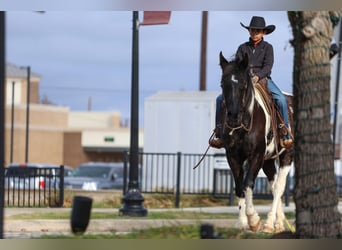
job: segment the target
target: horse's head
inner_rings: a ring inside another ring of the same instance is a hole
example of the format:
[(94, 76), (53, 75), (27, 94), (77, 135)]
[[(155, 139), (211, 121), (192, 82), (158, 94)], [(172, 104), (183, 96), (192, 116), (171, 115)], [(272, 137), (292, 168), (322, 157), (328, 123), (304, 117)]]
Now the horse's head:
[(220, 64), (222, 71), (221, 85), (222, 89), (222, 93), (226, 106), (226, 113), (228, 120), (229, 124), (234, 125), (241, 123), (243, 114), (245, 112), (250, 108), (252, 100), (253, 94), (253, 89), (250, 76), (249, 75), (249, 59), (247, 53), (242, 60), (227, 61), (220, 51)]

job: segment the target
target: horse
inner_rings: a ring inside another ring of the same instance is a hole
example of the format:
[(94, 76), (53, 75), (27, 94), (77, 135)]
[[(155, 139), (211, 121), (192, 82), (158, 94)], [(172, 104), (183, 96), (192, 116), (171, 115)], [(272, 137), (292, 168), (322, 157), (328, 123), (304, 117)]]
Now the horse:
[[(282, 198), (285, 188), (287, 176), (290, 170), (293, 159), (293, 147), (289, 149), (281, 148), (279, 142), (279, 138), (272, 127), (271, 115), (261, 97), (260, 93), (251, 80), (248, 54), (240, 61), (236, 60), (228, 61), (220, 51), (220, 66), (222, 70), (221, 86), (222, 90), (223, 105), (225, 105), (220, 135), (223, 141), (227, 160), (234, 177), (235, 187), (235, 193), (238, 198), (239, 216), (239, 226), (245, 229), (249, 229), (255, 232), (261, 230), (263, 226), (263, 232), (271, 233), (276, 232), (280, 232), (285, 230), (284, 224), (285, 218), (282, 205)], [(267, 216), (266, 222), (262, 225), (260, 217), (254, 207), (253, 202), (253, 189), (256, 177), (261, 169), (264, 171), (272, 191), (273, 197), (272, 204)], [(289, 106), (289, 113), (290, 127), (293, 126), (292, 111)], [(292, 95), (286, 95), (287, 99), (291, 101)]]

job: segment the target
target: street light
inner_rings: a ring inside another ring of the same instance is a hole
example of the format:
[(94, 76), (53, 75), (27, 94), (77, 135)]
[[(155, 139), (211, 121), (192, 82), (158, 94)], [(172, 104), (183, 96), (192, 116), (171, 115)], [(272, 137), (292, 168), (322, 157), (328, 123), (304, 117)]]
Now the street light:
[(139, 58), (138, 49), (138, 36), (139, 32), (138, 17), (138, 11), (133, 11), (133, 32), (132, 55), (132, 82), (131, 105), (131, 126), (130, 157), (129, 177), (128, 190), (125, 194), (122, 200), (124, 204), (120, 210), (120, 214), (126, 216), (147, 216), (147, 209), (143, 205), (144, 198), (140, 192), (139, 187), (138, 169), (139, 161), (139, 143), (138, 138), (139, 130), (138, 117), (139, 113), (138, 110), (139, 106), (138, 102), (139, 96), (138, 68), (139, 64), (138, 62)]
[(25, 151), (25, 162), (28, 163), (28, 154), (29, 136), (29, 122), (30, 104), (30, 77), (31, 71), (30, 66), (26, 66), (28, 67), (19, 67), (22, 69), (26, 69), (27, 71), (27, 97), (26, 114), (26, 134)]

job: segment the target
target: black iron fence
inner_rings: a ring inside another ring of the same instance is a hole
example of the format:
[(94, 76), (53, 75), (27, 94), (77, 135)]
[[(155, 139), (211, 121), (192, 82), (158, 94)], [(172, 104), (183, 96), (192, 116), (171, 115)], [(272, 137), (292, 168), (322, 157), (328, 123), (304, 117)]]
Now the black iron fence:
[(43, 167), (38, 169), (24, 168), (18, 168), (13, 171), (5, 169), (4, 180), (4, 207), (62, 207), (64, 200), (64, 166), (53, 168), (45, 168)]
[[(223, 154), (208, 154), (197, 168), (193, 169), (201, 159), (202, 155), (198, 154), (168, 153), (145, 153), (140, 153), (139, 179), (140, 189), (142, 193), (146, 193), (175, 194), (175, 207), (179, 207), (180, 196), (183, 194), (200, 194), (211, 195), (217, 198), (228, 199), (229, 205), (233, 205), (235, 196), (235, 189), (233, 177)], [(28, 173), (24, 173), (14, 176), (5, 172), (4, 202), (3, 206), (12, 207), (62, 207), (64, 199), (64, 165), (53, 170), (50, 168), (41, 168), (39, 172)], [(258, 176), (255, 183), (253, 195), (255, 199), (272, 199), (272, 194), (267, 179), (263, 176)], [(288, 205), (294, 186), (294, 176), (288, 178), (284, 196), (285, 204)], [(125, 159), (124, 180), (127, 180), (128, 172), (128, 156), (126, 152), (124, 158)], [(337, 191), (340, 196), (342, 192), (342, 178), (337, 175)], [(124, 181), (123, 192), (127, 189), (128, 182)]]
[[(229, 199), (229, 204), (233, 205), (235, 194), (233, 177), (224, 155), (220, 154), (208, 154), (197, 168), (194, 168), (201, 158), (202, 154), (182, 154), (181, 152), (175, 153), (148, 153), (144, 152), (140, 154), (140, 160), (141, 164), (139, 174), (139, 180), (142, 193), (156, 193), (175, 194), (176, 207), (178, 207), (181, 194), (208, 194), (218, 198), (225, 198)], [(254, 197), (257, 199), (272, 199), (272, 194), (266, 178), (261, 176), (257, 178), (254, 188)], [(289, 198), (291, 194), (287, 186), (285, 194), (285, 200), (288, 206)], [(128, 160), (127, 156), (123, 158)]]

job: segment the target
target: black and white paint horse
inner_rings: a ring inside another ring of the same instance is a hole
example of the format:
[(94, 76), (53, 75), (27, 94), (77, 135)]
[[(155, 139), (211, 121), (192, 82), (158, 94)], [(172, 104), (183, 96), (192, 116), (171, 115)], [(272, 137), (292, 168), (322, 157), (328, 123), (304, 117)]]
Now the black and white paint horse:
[[(242, 61), (232, 61), (228, 62), (220, 51), (220, 64), (222, 71), (222, 77), (221, 82), (223, 99), (225, 103), (225, 112), (223, 116), (223, 124), (221, 133), (224, 144), (227, 159), (235, 180), (235, 191), (238, 198), (239, 212), (239, 223), (242, 228), (248, 228), (254, 231), (259, 231), (262, 227), (262, 222), (253, 204), (253, 189), (255, 180), (261, 168), (266, 175), (270, 185), (273, 195), (273, 199), (271, 208), (263, 227), (263, 232), (280, 232), (285, 229), (284, 225), (285, 217), (283, 210), (282, 198), (285, 188), (287, 176), (290, 170), (293, 157), (293, 149), (288, 149), (280, 148), (279, 142), (273, 132), (272, 128), (271, 117), (261, 98), (260, 92), (257, 91), (251, 80), (249, 73), (249, 59), (247, 55)], [(292, 121), (292, 109), (289, 113), (291, 123)]]

